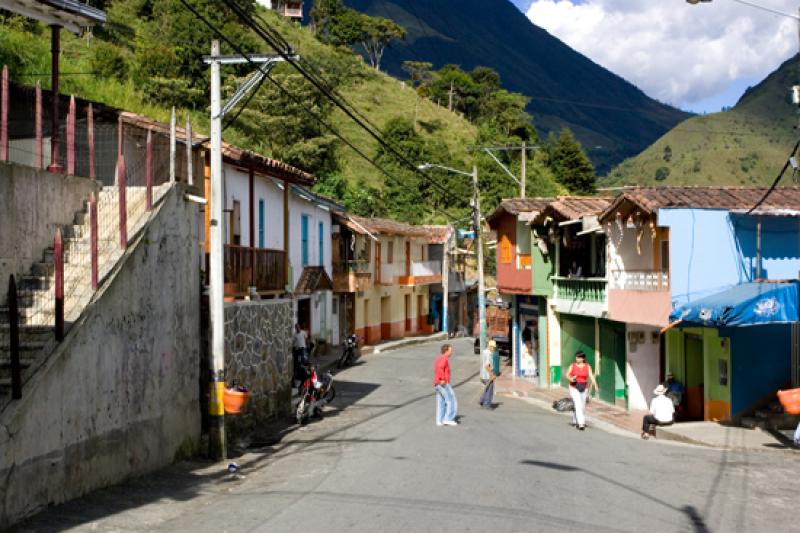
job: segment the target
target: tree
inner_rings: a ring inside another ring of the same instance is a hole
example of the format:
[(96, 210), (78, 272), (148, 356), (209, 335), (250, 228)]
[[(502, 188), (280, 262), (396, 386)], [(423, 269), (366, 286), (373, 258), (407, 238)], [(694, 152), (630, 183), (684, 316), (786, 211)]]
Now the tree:
[(420, 98), (427, 96), (429, 93), (428, 85), (432, 79), (433, 75), (431, 71), (432, 63), (428, 62), (412, 61), (405, 61), (402, 66), (403, 70), (409, 74), (412, 86), (415, 90), (416, 96), (415, 100), (414, 121), (415, 128), (417, 123), (419, 110), (419, 104)]
[(592, 194), (595, 190), (595, 173), (593, 165), (572, 133), (568, 128), (563, 128), (557, 138), (553, 133), (549, 136), (547, 148), (550, 166), (557, 180), (572, 193), (583, 194)]
[(361, 43), (368, 57), (369, 62), (376, 70), (380, 70), (380, 65), (385, 49), (390, 45), (392, 41), (399, 39), (405, 39), (406, 35), (406, 29), (391, 20), (381, 17), (370, 17), (362, 14), (363, 30), (361, 39)]

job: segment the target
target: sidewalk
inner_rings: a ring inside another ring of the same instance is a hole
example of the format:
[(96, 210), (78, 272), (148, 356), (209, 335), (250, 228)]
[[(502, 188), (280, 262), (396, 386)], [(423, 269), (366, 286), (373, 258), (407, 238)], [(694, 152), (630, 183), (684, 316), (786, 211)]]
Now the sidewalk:
[[(657, 428), (657, 439), (673, 441), (716, 448), (743, 451), (794, 451), (787, 436), (777, 432), (724, 425), (716, 422), (682, 422), (670, 426)], [(622, 430), (627, 436), (639, 438), (641, 432), (642, 418), (647, 412), (634, 410), (628, 411), (621, 407), (613, 406), (597, 400), (592, 400), (587, 405), (588, 424), (616, 432)], [(570, 396), (566, 388), (541, 389), (528, 379), (511, 377), (511, 368), (505, 367), (503, 375), (496, 380), (495, 390), (497, 394), (526, 398), (532, 401), (544, 409), (552, 410), (552, 402)], [(564, 413), (567, 417), (572, 413)]]

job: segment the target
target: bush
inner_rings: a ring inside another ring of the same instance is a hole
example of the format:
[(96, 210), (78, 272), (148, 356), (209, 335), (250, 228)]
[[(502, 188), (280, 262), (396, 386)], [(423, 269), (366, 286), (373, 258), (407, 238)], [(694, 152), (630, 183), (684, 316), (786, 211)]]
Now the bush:
[(111, 78), (123, 81), (127, 78), (129, 69), (127, 59), (119, 47), (113, 45), (102, 41), (95, 41), (90, 59), (90, 66), (92, 71), (96, 76), (106, 78)]
[(658, 181), (663, 181), (667, 179), (667, 178), (670, 174), (670, 169), (666, 167), (661, 167), (659, 168), (658, 168), (655, 174), (655, 180)]

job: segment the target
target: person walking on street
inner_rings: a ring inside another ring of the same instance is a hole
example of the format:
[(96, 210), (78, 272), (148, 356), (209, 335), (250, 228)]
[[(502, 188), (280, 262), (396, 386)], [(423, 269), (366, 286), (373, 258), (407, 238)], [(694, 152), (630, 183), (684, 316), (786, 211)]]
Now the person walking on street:
[(649, 430), (651, 425), (670, 425), (674, 422), (675, 407), (672, 398), (665, 396), (669, 389), (663, 385), (660, 385), (653, 391), (655, 396), (651, 402), (649, 413), (643, 417), (643, 423), (641, 437), (645, 440), (649, 438)]
[(575, 362), (570, 365), (567, 374), (567, 378), (569, 382), (569, 392), (574, 405), (573, 424), (580, 430), (585, 430), (585, 411), (587, 395), (590, 392), (589, 387), (589, 380), (591, 380), (591, 386), (597, 389), (595, 377), (591, 367), (585, 360), (585, 353), (579, 350), (575, 355)]
[(441, 346), (440, 355), (436, 358), (434, 366), (434, 386), (437, 400), (436, 411), (436, 425), (440, 426), (444, 425), (451, 426), (457, 425), (456, 419), (457, 413), (457, 402), (454, 390), (450, 384), (451, 377), (449, 359), (452, 353), (452, 348), (448, 343)]
[(484, 408), (489, 410), (492, 406), (495, 381), (497, 375), (494, 370), (493, 360), (497, 349), (495, 340), (490, 340), (486, 349), (482, 352), (481, 357), (480, 378), (481, 382), (484, 386), (483, 392), (478, 403)]

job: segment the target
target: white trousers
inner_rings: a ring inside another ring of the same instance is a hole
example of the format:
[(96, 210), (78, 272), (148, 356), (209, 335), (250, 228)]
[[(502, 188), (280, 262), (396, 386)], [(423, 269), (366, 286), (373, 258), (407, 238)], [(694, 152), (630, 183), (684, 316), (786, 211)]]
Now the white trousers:
[(576, 387), (569, 386), (569, 393), (574, 405), (573, 423), (579, 426), (585, 426), (585, 410), (588, 386), (587, 387), (583, 392), (579, 392)]

